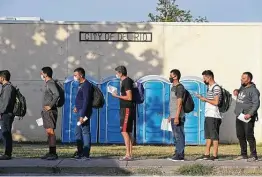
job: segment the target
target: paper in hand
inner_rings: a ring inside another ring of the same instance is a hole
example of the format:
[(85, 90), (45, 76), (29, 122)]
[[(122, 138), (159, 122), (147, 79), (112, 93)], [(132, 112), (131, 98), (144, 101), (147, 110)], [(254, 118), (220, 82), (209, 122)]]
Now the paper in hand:
[(246, 123), (248, 123), (251, 119), (252, 118), (247, 119), (243, 118), (245, 117), (245, 114), (241, 113), (238, 117), (238, 119)]
[(107, 87), (107, 91), (110, 93), (117, 93), (117, 88), (113, 86), (108, 85), (110, 86)]
[(38, 126), (43, 126), (43, 120), (44, 119), (40, 118), (36, 120)]
[(168, 119), (162, 119), (161, 128), (161, 130), (167, 131), (171, 131), (172, 132), (171, 122), (168, 122)]

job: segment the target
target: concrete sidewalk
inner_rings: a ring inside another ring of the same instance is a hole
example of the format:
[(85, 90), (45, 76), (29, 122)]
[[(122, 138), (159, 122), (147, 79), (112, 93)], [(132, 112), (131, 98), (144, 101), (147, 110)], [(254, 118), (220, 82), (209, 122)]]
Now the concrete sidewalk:
[(15, 158), (8, 161), (0, 161), (0, 173), (46, 173), (87, 173), (93, 170), (94, 171), (101, 172), (101, 169), (116, 169), (124, 171), (130, 169), (159, 169), (166, 172), (174, 170), (184, 165), (200, 164), (218, 167), (230, 169), (242, 168), (254, 168), (256, 169), (262, 167), (262, 161), (254, 162), (248, 162), (243, 160), (239, 161), (228, 160), (210, 161), (193, 161), (175, 162), (165, 159), (158, 159), (136, 160), (127, 162), (125, 161), (120, 161), (117, 159), (107, 159), (95, 158), (90, 160), (82, 161), (84, 160), (66, 159), (59, 159), (55, 161), (50, 161), (38, 159), (25, 159)]

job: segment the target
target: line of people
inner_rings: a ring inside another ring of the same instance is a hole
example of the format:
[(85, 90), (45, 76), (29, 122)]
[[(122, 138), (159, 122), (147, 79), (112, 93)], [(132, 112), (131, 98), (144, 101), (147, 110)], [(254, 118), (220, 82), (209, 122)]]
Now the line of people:
[[(245, 119), (251, 119), (248, 123), (242, 121), (236, 118), (236, 132), (240, 143), (241, 151), (240, 156), (236, 159), (248, 159), (247, 148), (247, 140), (249, 143), (251, 154), (249, 161), (257, 161), (256, 142), (254, 135), (254, 125), (258, 116), (257, 111), (260, 105), (260, 93), (252, 81), (253, 77), (250, 72), (243, 72), (241, 79), (241, 87), (233, 92), (237, 98), (236, 102), (235, 113), (237, 118), (241, 113), (245, 114)], [(212, 70), (207, 70), (202, 73), (204, 83), (208, 86), (207, 97), (195, 94), (195, 96), (205, 103), (205, 122), (204, 126), (206, 143), (206, 148), (203, 156), (197, 159), (208, 160), (214, 160), (218, 159), (219, 132), (223, 117), (219, 110), (219, 104), (223, 99), (221, 87), (215, 82)], [(78, 116), (78, 124), (75, 132), (77, 149), (72, 158), (90, 160), (91, 141), (90, 124), (90, 118), (92, 114), (93, 87), (91, 83), (85, 79), (85, 70), (82, 68), (76, 68), (74, 71), (74, 80), (79, 82), (79, 86), (73, 110)], [(112, 96), (120, 100), (120, 131), (124, 139), (126, 150), (125, 155), (118, 160), (128, 161), (133, 160), (132, 149), (134, 139), (132, 134), (134, 122), (136, 117), (136, 108), (133, 101), (132, 90), (134, 82), (127, 74), (127, 70), (125, 66), (118, 66), (115, 70), (117, 79), (119, 77), (121, 85), (120, 90), (120, 95), (112, 92)], [(56, 160), (58, 157), (56, 150), (56, 137), (55, 132), (58, 114), (57, 105), (60, 96), (58, 87), (53, 78), (53, 71), (51, 67), (43, 67), (40, 75), (45, 84), (45, 88), (43, 92), (42, 103), (42, 111), (43, 127), (45, 128), (48, 140), (49, 152), (42, 157), (42, 159), (51, 160)], [(171, 122), (173, 134), (175, 141), (175, 151), (170, 160), (175, 161), (183, 161), (185, 154), (185, 139), (184, 124), (186, 120), (186, 116), (183, 107), (183, 100), (186, 90), (180, 82), (181, 74), (178, 69), (171, 70), (169, 79), (172, 84), (170, 96), (170, 102), (169, 106), (170, 112), (168, 119)], [(0, 156), (0, 160), (9, 160), (12, 156), (12, 136), (11, 131), (14, 118), (13, 111), (16, 100), (16, 95), (15, 90), (10, 81), (11, 75), (8, 70), (0, 71), (0, 83), (2, 86), (0, 97), (0, 122), (2, 135), (5, 148), (4, 154)], [(211, 145), (213, 145), (213, 154), (210, 156)]]

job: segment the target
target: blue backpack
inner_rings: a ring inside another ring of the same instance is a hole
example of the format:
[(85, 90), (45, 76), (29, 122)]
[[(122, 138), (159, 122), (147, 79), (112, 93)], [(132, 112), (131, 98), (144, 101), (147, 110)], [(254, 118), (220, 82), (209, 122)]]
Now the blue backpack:
[(133, 97), (133, 102), (136, 104), (142, 104), (144, 101), (144, 88), (142, 83), (138, 82), (134, 82), (133, 87), (132, 93)]

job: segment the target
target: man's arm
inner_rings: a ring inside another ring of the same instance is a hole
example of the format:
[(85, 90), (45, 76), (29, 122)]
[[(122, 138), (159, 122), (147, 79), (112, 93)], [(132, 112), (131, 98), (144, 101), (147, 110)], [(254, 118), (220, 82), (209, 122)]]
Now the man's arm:
[(126, 96), (120, 96), (122, 95), (119, 96), (115, 96), (118, 98), (123, 100), (130, 101), (132, 100), (132, 91), (133, 85), (131, 81), (129, 79), (128, 82), (122, 83), (124, 84), (123, 87), (125, 88)]
[(86, 116), (86, 112), (91, 103), (90, 97), (91, 85), (89, 82), (88, 84), (84, 84), (82, 88), (83, 96), (83, 103), (82, 108), (80, 113), (80, 117), (83, 118)]
[(251, 116), (255, 116), (254, 115), (257, 111), (260, 105), (260, 101), (259, 96), (260, 94), (258, 90), (257, 90), (251, 94), (252, 100), (252, 107), (250, 111), (247, 113)]
[(54, 83), (49, 83), (48, 81), (47, 85), (48, 83), (48, 89), (51, 91), (52, 95), (52, 100), (49, 105), (46, 106), (49, 106), (51, 108), (56, 104), (58, 100), (60, 95), (59, 96), (59, 92), (55, 83), (53, 84)]
[(177, 105), (176, 118), (179, 118), (180, 116), (180, 115), (182, 108), (183, 96), (184, 98), (185, 91), (184, 87), (180, 86), (177, 86), (176, 92), (177, 100)]
[(10, 104), (12, 92), (12, 87), (10, 84), (9, 86), (5, 86), (3, 93), (1, 96), (0, 103), (0, 113), (5, 113), (8, 106)]
[(219, 99), (221, 95), (221, 88), (219, 86), (215, 86), (213, 89), (214, 99), (210, 99), (212, 100), (205, 98), (203, 98), (203, 101), (207, 102), (215, 106), (217, 106), (219, 103)]

